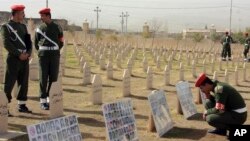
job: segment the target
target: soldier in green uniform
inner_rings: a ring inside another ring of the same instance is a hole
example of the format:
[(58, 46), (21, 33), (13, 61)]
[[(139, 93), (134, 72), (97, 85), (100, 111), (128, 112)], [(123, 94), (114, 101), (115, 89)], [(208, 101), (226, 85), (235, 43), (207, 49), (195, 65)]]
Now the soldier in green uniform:
[(250, 39), (247, 32), (246, 34), (245, 32), (245, 39), (244, 50), (243, 55), (244, 53), (244, 61), (248, 61), (248, 57), (247, 56), (249, 51), (250, 45)]
[(60, 54), (60, 50), (63, 46), (63, 32), (61, 27), (57, 24), (52, 21), (51, 16), (50, 10), (49, 8), (45, 8), (41, 10), (40, 9), (39, 13), (43, 22), (36, 30), (35, 37), (35, 46), (38, 51), (39, 62), (39, 66), (40, 88), (40, 97), (41, 109), (45, 110), (49, 110), (49, 94), (50, 88), (53, 82), (57, 81), (59, 69)]
[(225, 83), (217, 81), (213, 81), (209, 78), (204, 74), (204, 73), (200, 75), (196, 81), (195, 86), (200, 88), (200, 90), (204, 93), (206, 98), (205, 109), (206, 109), (203, 115), (203, 118), (207, 121), (209, 125), (210, 125), (216, 128), (214, 130), (210, 130), (207, 132), (221, 135), (225, 135), (227, 134), (227, 130), (229, 130), (230, 125), (241, 125), (246, 121), (247, 117), (247, 110), (246, 105), (242, 97), (236, 89), (229, 85)]
[(225, 36), (221, 39), (221, 43), (223, 47), (222, 50), (221, 55), (223, 62), (224, 60), (225, 62), (228, 55), (228, 60), (231, 60), (231, 44), (233, 41), (232, 37), (227, 33), (229, 32), (225, 32)]
[(15, 83), (17, 80), (18, 89), (18, 93), (16, 98), (18, 101), (18, 111), (20, 112), (31, 113), (31, 112), (26, 106), (27, 97), (28, 89), (29, 64), (29, 56), (31, 55), (32, 49), (32, 45), (31, 41), (30, 36), (27, 31), (26, 25), (22, 24), (25, 16), (24, 10), (26, 6), (20, 5), (14, 5), (12, 6), (11, 7), (12, 11), (11, 12), (12, 15), (11, 20), (6, 23), (2, 25), (1, 32), (2, 37), (4, 46), (8, 53), (6, 63), (7, 64), (6, 69), (4, 84), (4, 91), (6, 94), (9, 103), (11, 102), (12, 98), (11, 93)]

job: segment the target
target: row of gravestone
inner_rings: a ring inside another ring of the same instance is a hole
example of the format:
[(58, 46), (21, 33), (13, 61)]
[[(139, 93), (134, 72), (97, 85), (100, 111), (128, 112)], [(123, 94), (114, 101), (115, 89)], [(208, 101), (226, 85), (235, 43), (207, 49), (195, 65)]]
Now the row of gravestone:
[[(51, 94), (50, 97), (51, 101), (50, 116), (51, 120), (41, 122), (37, 124), (29, 125), (27, 127), (28, 136), (30, 141), (41, 138), (51, 138), (50, 137), (56, 140), (66, 140), (71, 137), (77, 139), (82, 140), (81, 134), (78, 124), (76, 115), (63, 116), (63, 102), (62, 91), (60, 81), (59, 81), (52, 84)], [(110, 103), (103, 104), (102, 109), (106, 127), (106, 131), (108, 140), (112, 141), (123, 140), (138, 140), (138, 135), (136, 127), (135, 118), (133, 111), (133, 106), (131, 98), (127, 98)], [(148, 96), (151, 112), (149, 119), (152, 115), (153, 120), (149, 120), (149, 124), (156, 127), (156, 131), (160, 137), (172, 129), (174, 125), (171, 116), (165, 96), (164, 92), (161, 90), (159, 91), (154, 91)], [(190, 86), (188, 82), (182, 81), (176, 84), (177, 94), (179, 104), (180, 103), (182, 112), (183, 112), (185, 118), (188, 119), (197, 113), (196, 105), (194, 104)], [(0, 107), (0, 139), (12, 138), (21, 135), (14, 132), (8, 132), (7, 128), (8, 126), (8, 118), (7, 99), (5, 95), (1, 92)], [(93, 93), (97, 93), (101, 91), (100, 89), (100, 77), (96, 75), (93, 82)], [(63, 131), (70, 129), (65, 137), (62, 139)]]
[[(102, 54), (101, 56), (100, 63), (100, 69), (106, 69), (107, 67), (107, 77), (108, 79), (112, 79), (113, 77), (113, 73), (112, 68), (113, 70), (112, 60), (110, 63), (109, 61), (107, 65), (106, 66), (102, 58)], [(169, 59), (168, 64), (165, 68), (165, 84), (168, 85), (169, 83), (169, 81), (170, 71), (172, 67), (172, 59)], [(131, 58), (133, 59), (129, 59), (127, 64), (128, 64), (127, 70), (128, 69), (131, 75), (132, 72), (132, 66), (133, 62), (130, 61), (133, 60), (134, 60), (133, 53), (132, 53)], [(146, 57), (144, 57), (142, 64), (144, 73), (145, 71), (146, 73), (148, 69), (148, 65)], [(192, 63), (192, 74), (195, 79), (196, 76), (196, 63), (194, 63), (198, 61), (193, 60)], [(180, 63), (180, 79), (178, 80), (184, 80), (184, 71), (182, 63)], [(237, 63), (235, 71), (235, 83), (238, 84), (238, 64), (240, 63)], [(83, 66), (84, 62), (83, 55), (80, 60), (80, 65), (81, 71), (83, 71), (85, 67)], [(246, 79), (246, 69), (245, 65), (246, 65), (244, 62), (243, 69), (243, 81), (247, 80)], [(203, 61), (203, 67), (202, 72), (206, 73), (206, 68), (207, 64), (205, 58)], [(212, 58), (211, 69), (211, 73), (215, 73), (214, 68), (215, 64), (213, 59)], [(85, 71), (83, 72), (87, 72), (87, 82), (88, 84), (90, 81), (90, 71)], [(228, 82), (228, 76), (229, 76), (227, 72), (228, 69), (225, 69), (225, 81)], [(147, 88), (151, 88), (150, 84), (151, 80), (147, 80)], [(220, 59), (219, 64), (219, 70), (222, 70), (222, 62)], [(146, 78), (151, 78), (151, 75), (150, 75)], [(119, 62), (119, 59), (117, 59), (117, 62)], [(228, 66), (228, 60), (227, 62), (227, 68)], [(232, 66), (234, 66), (234, 63), (232, 63)], [(136, 52), (135, 49), (133, 52)], [(118, 63), (116, 64), (120, 64), (122, 63)], [(86, 73), (84, 73), (84, 77), (85, 75)], [(171, 58), (171, 57), (172, 56), (168, 57)], [(75, 48), (77, 48), (76, 46)], [(85, 82), (84, 83), (85, 85)]]

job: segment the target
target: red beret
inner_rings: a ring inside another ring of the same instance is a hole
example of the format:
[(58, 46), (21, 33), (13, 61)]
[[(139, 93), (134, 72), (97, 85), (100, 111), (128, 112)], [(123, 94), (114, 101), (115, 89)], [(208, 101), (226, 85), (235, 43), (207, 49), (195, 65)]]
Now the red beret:
[(40, 14), (46, 14), (50, 13), (50, 8), (44, 8), (40, 10), (39, 13)]
[(25, 8), (25, 6), (23, 5), (12, 5), (11, 8), (12, 11), (23, 11)]
[(200, 86), (205, 79), (207, 78), (205, 73), (204, 73), (200, 74), (200, 75), (197, 79), (195, 85), (195, 87), (200, 87)]

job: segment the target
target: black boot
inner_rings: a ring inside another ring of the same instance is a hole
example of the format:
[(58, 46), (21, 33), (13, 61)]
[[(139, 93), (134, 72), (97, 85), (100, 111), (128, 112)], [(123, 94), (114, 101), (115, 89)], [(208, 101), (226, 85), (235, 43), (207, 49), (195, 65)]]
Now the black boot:
[(28, 113), (32, 113), (32, 111), (31, 111), (27, 108), (25, 104), (19, 104), (18, 110), (19, 112)]
[(41, 109), (44, 110), (49, 110), (49, 104), (47, 103), (41, 103)]
[(227, 130), (225, 129), (221, 129), (215, 128), (217, 129), (208, 130), (208, 134), (209, 133), (220, 135), (225, 136), (227, 135)]

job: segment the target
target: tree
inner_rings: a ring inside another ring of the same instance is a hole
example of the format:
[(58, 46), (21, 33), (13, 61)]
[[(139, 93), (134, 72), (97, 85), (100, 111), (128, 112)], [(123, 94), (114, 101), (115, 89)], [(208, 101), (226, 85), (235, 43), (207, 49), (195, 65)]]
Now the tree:
[(193, 40), (197, 43), (202, 41), (204, 39), (204, 35), (201, 33), (194, 33), (192, 36)]
[(212, 33), (210, 39), (211, 37), (211, 39), (213, 42), (220, 41), (221, 37), (222, 36), (216, 33)]
[(96, 37), (97, 41), (102, 40), (103, 35), (101, 30), (96, 30)]
[(233, 40), (236, 42), (243, 44), (245, 42), (245, 38), (243, 32), (236, 32), (238, 33), (234, 33), (232, 36)]

